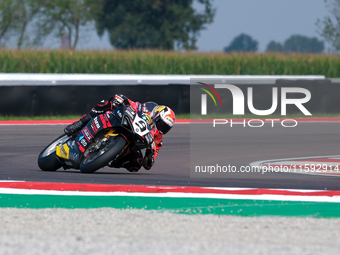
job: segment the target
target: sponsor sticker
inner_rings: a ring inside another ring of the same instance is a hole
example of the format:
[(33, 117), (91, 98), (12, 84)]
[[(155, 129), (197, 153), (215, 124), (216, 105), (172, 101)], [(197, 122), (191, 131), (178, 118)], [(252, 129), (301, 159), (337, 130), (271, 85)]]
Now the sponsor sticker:
[(80, 140), (80, 142), (83, 146), (84, 147), (85, 147), (87, 146), (87, 142), (84, 138)]
[(92, 136), (88, 130), (87, 128), (84, 128), (82, 131), (83, 134), (87, 140), (88, 141), (90, 142), (92, 138)]
[(62, 158), (67, 159), (69, 158), (69, 146), (68, 148), (67, 144), (63, 144), (62, 146), (57, 146), (56, 148), (56, 152), (57, 156), (58, 156)]
[(164, 120), (168, 125), (172, 127), (173, 125), (173, 120), (171, 118), (167, 116), (167, 117), (164, 118)]
[(152, 122), (152, 120), (149, 114), (145, 113), (143, 115), (143, 119), (147, 120), (149, 124), (150, 126)]
[(135, 115), (135, 113), (131, 107), (128, 107), (125, 112), (131, 119), (134, 119)]
[(100, 129), (100, 125), (98, 121), (98, 116), (94, 118), (94, 123), (97, 129)]

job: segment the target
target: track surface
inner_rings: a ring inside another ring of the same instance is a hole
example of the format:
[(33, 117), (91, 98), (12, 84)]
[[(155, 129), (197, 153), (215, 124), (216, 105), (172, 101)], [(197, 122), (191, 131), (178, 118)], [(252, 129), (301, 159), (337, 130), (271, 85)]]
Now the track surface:
[[(124, 169), (104, 168), (93, 174), (83, 174), (76, 170), (59, 170), (55, 172), (44, 172), (39, 169), (37, 163), (37, 156), (44, 147), (63, 132), (64, 125), (14, 126), (0, 126), (0, 180), (16, 180), (50, 182), (83, 183), (116, 184), (157, 185), (228, 187), (314, 189), (321, 189), (340, 190), (340, 177), (317, 176), (283, 173), (234, 173), (218, 179), (197, 179), (190, 178), (189, 169), (189, 158), (190, 124), (179, 124), (174, 127), (168, 135), (164, 137), (164, 144), (153, 168), (149, 171), (141, 170), (137, 173), (129, 173)], [(227, 144), (229, 148), (225, 156), (226, 160), (239, 165), (247, 165), (253, 161), (269, 159), (296, 157), (340, 155), (339, 137), (340, 123), (300, 123), (296, 128), (273, 128), (269, 127), (255, 128), (241, 128), (233, 129), (215, 145), (225, 149)]]

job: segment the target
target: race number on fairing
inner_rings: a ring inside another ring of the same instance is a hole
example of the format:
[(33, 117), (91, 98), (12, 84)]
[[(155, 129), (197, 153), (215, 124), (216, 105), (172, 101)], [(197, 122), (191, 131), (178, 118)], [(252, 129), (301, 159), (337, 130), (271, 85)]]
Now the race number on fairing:
[(133, 122), (133, 128), (136, 134), (140, 135), (138, 136), (143, 136), (149, 133), (148, 124), (145, 120), (139, 117), (137, 113)]

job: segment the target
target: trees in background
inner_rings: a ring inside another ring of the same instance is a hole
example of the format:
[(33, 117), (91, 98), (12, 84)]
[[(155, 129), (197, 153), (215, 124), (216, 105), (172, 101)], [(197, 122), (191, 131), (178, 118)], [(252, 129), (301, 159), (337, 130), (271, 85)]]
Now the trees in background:
[(266, 51), (269, 52), (283, 52), (285, 51), (283, 45), (281, 43), (273, 41), (270, 41), (268, 45), (267, 44), (267, 48)]
[(255, 40), (250, 36), (242, 33), (234, 38), (228, 47), (225, 47), (224, 50), (226, 52), (253, 52), (257, 51), (258, 47), (258, 42)]
[(271, 41), (267, 46), (266, 52), (285, 52), (290, 53), (294, 52), (301, 53), (319, 53), (323, 52), (324, 48), (324, 43), (323, 41), (319, 41), (316, 37), (312, 37), (312, 38), (300, 35), (293, 35), (286, 39), (283, 45), (279, 42)]
[(318, 33), (332, 46), (333, 50), (338, 51), (340, 50), (340, 0), (325, 0), (326, 4), (326, 6), (329, 10), (331, 14), (331, 16), (327, 16), (321, 21), (319, 18), (316, 24), (318, 28)]
[[(122, 49), (137, 49), (144, 48), (169, 50), (174, 49), (195, 49), (198, 34), (205, 26), (213, 21), (215, 11), (212, 7), (211, 0), (93, 0), (55, 0), (51, 1), (41, 0), (0, 0), (0, 47), (6, 44), (15, 45), (18, 49), (25, 47), (39, 46), (47, 36), (52, 35), (58, 38), (67, 33), (71, 50), (75, 49), (79, 41), (81, 32), (90, 24), (95, 24), (99, 35), (103, 35), (104, 31), (109, 32), (110, 42), (114, 47)], [(199, 2), (204, 9), (198, 13), (193, 7), (193, 1)]]
[[(40, 14), (44, 11), (43, 5), (44, 1), (42, 0), (14, 0), (15, 4), (17, 8), (16, 11), (16, 18), (15, 23), (17, 34), (16, 46), (19, 49), (26, 45), (29, 46), (35, 45), (39, 38), (36, 36), (30, 36), (30, 33), (35, 35), (40, 30), (36, 25), (35, 20), (38, 16)], [(28, 31), (28, 27), (32, 24), (32, 29), (31, 33)]]
[(38, 14), (42, 11), (42, 0), (0, 0), (0, 45), (2, 45), (10, 38), (16, 38), (12, 40), (17, 48), (21, 48), (24, 44), (31, 45), (35, 39), (31, 38), (27, 30), (29, 25), (33, 23)]
[(62, 34), (67, 33), (70, 39), (70, 48), (75, 49), (79, 39), (80, 28), (85, 25), (93, 19), (93, 11), (96, 7), (90, 8), (91, 4), (96, 0), (56, 0), (52, 1), (40, 0), (0, 0), (0, 45), (4, 45), (9, 42), (17, 48), (38, 46), (42, 43), (43, 39), (52, 34), (59, 38)]
[(196, 42), (199, 32), (204, 29), (206, 24), (210, 24), (213, 20), (215, 11), (212, 7), (211, 0), (196, 0), (204, 6), (203, 12), (197, 12), (193, 7), (193, 0), (101, 0), (102, 12), (97, 12), (96, 19), (96, 26), (99, 37), (103, 35), (104, 31), (108, 32), (111, 44), (116, 48), (121, 49), (161, 49), (165, 50), (180, 49), (190, 50), (191, 49), (196, 49)]
[(287, 39), (284, 43), (284, 48), (286, 52), (297, 52), (306, 53), (304, 52), (313, 53), (321, 53), (324, 49), (324, 42), (319, 40), (315, 37), (310, 38), (305, 36), (299, 35), (293, 35)]
[(59, 38), (65, 34), (67, 34), (69, 39), (69, 49), (75, 49), (79, 41), (81, 29), (85, 27), (92, 21), (94, 17), (93, 15), (95, 8), (95, 0), (55, 0), (53, 1), (47, 1), (43, 5), (44, 11), (39, 18), (37, 22), (40, 29), (39, 37), (45, 37), (48, 35), (53, 34), (54, 36)]
[(13, 28), (13, 26), (15, 19), (15, 13), (16, 7), (13, 0), (4, 0), (0, 1), (0, 46), (3, 44), (8, 37), (10, 33)]
[[(67, 34), (69, 41), (69, 48), (73, 49), (77, 47), (83, 31), (94, 23), (99, 36), (102, 36), (107, 30), (112, 47), (120, 49), (157, 49), (164, 50), (183, 49), (187, 50), (196, 49), (196, 42), (200, 31), (206, 28), (207, 24), (212, 23), (215, 14), (215, 10), (212, 5), (212, 0), (55, 0), (51, 1), (43, 0), (0, 0), (0, 47), (10, 45), (19, 49), (25, 47), (36, 47), (42, 44), (47, 36), (52, 35), (57, 38)], [(317, 20), (318, 33), (332, 46), (335, 51), (340, 51), (340, 0), (324, 0), (331, 14), (322, 20)], [(319, 40), (315, 37), (311, 38), (300, 35), (293, 35), (283, 43), (272, 41), (267, 45), (267, 52), (307, 52), (318, 53), (324, 51), (324, 42)], [(237, 51), (253, 52), (258, 50), (258, 42), (248, 35), (243, 33), (235, 37), (228, 47), (223, 48), (225, 52)], [(193, 7), (194, 2), (200, 3), (202, 11), (197, 11)]]
[[(310, 38), (305, 36), (299, 35), (291, 35), (282, 45), (280, 42), (270, 41), (267, 47), (266, 52), (283, 52), (290, 53), (294, 52), (303, 53), (319, 53), (323, 52), (324, 48), (324, 42), (319, 40), (315, 37)], [(234, 38), (228, 47), (225, 47), (224, 50), (226, 52), (253, 52), (257, 51), (258, 47), (258, 42), (248, 35), (242, 33)]]

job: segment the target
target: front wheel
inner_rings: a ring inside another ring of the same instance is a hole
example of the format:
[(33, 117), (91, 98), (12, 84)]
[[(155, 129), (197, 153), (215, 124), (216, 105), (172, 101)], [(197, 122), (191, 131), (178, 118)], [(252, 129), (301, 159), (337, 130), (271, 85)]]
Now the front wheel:
[(101, 146), (98, 150), (90, 151), (88, 154), (85, 152), (86, 155), (80, 165), (80, 171), (83, 173), (92, 173), (101, 168), (105, 166), (113, 159), (123, 150), (126, 145), (126, 141), (123, 137), (119, 136), (115, 137), (113, 137), (103, 146)]
[(69, 137), (65, 134), (59, 137), (51, 143), (39, 154), (38, 161), (38, 165), (41, 170), (46, 171), (55, 171), (59, 169), (62, 165), (58, 160), (56, 154), (56, 145), (60, 143), (64, 143)]

